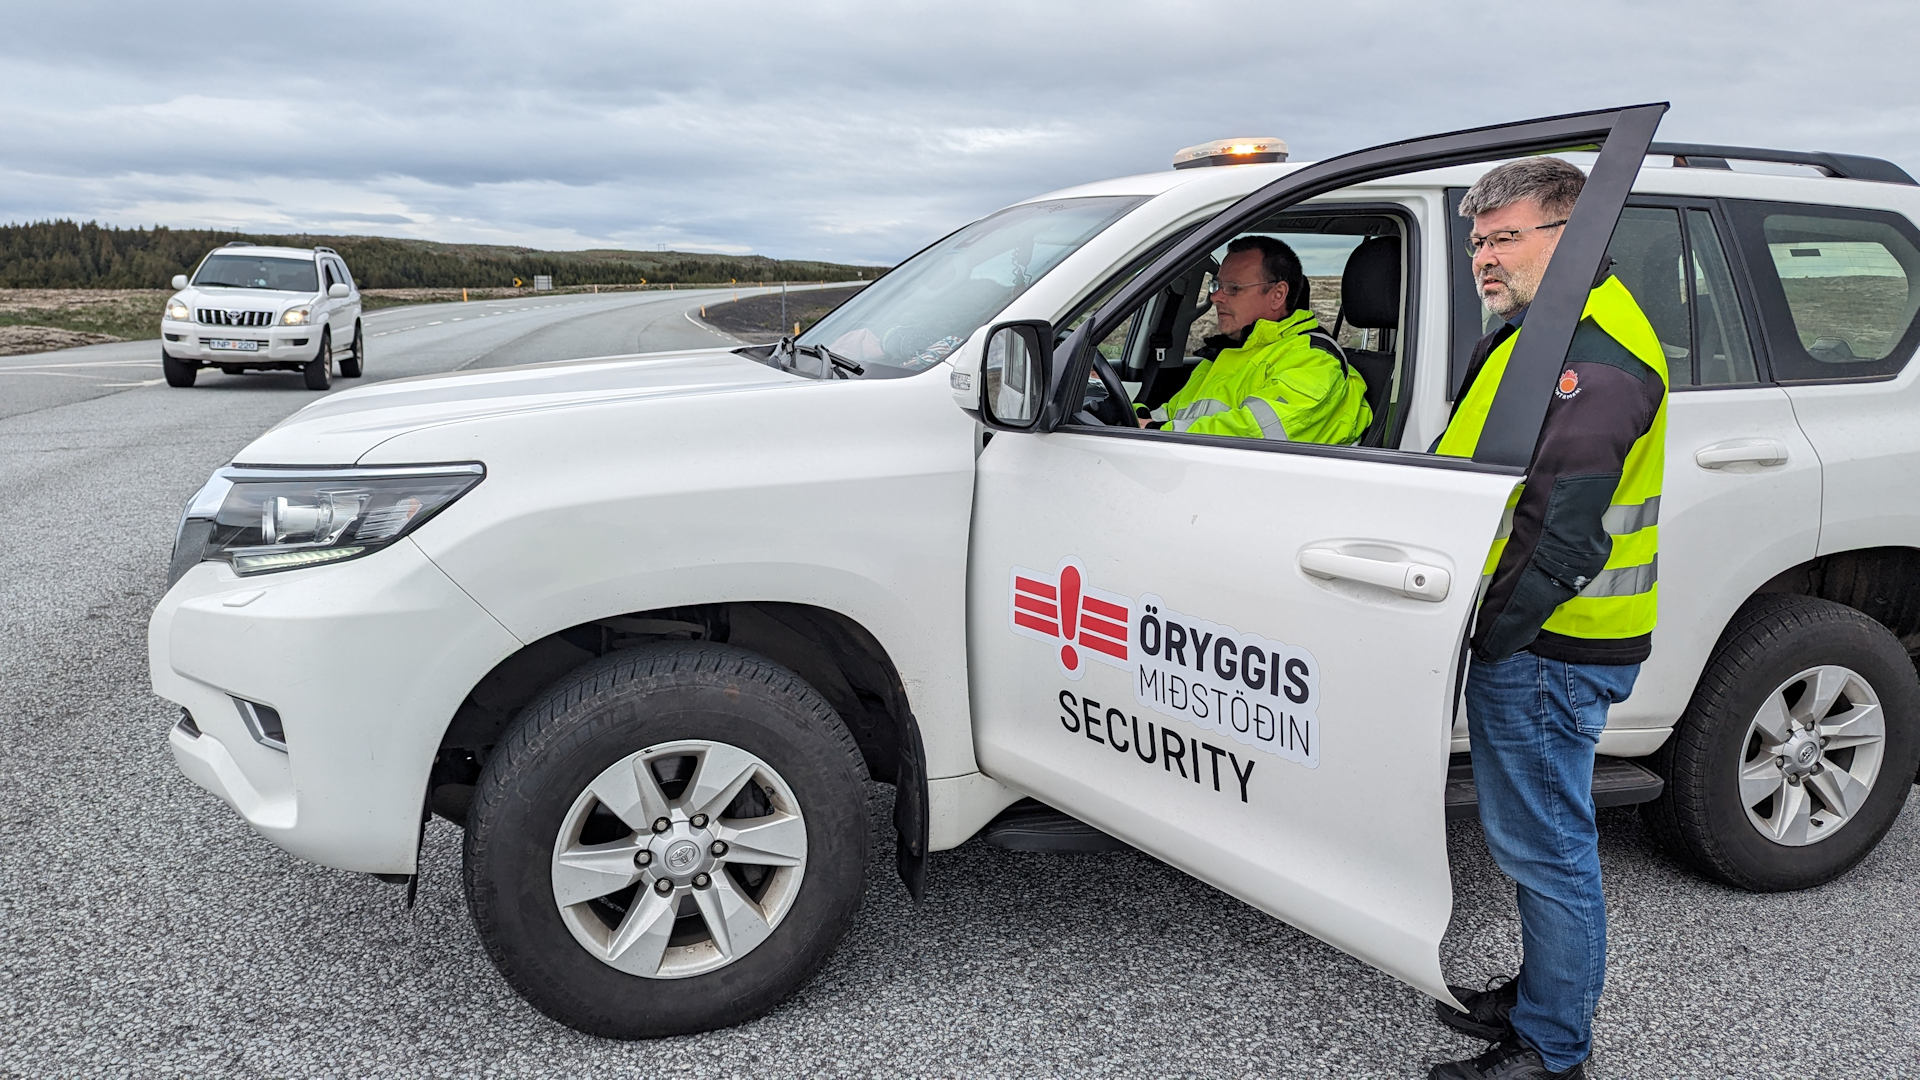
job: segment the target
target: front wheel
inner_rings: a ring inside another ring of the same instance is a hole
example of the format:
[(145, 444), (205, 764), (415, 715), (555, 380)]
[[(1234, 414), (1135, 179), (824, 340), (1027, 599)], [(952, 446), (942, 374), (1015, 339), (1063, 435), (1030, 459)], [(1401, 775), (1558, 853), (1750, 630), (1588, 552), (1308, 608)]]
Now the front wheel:
[(362, 324), (356, 319), (349, 355), (339, 361), (340, 376), (348, 378), (358, 378), (363, 374), (364, 362), (364, 337)]
[(163, 349), (162, 356), (163, 375), (169, 387), (192, 387), (195, 383), (199, 367), (194, 363), (174, 358)]
[(734, 1025), (761, 1015), (795, 990), (826, 960), (850, 924), (864, 888), (868, 833), (859, 749), (829, 704), (791, 671), (751, 653), (723, 645), (691, 643), (618, 652), (583, 666), (526, 708), (487, 762), (477, 785), (468, 821), (464, 876), (470, 910), (490, 958), (512, 986), (546, 1015), (586, 1033), (617, 1038), (666, 1037)]
[(330, 332), (323, 329), (318, 350), (315, 358), (304, 364), (301, 368), (306, 388), (310, 390), (323, 391), (330, 387), (332, 362), (331, 353)]
[(1797, 595), (1762, 595), (1749, 600), (1725, 630), (1673, 735), (1651, 761), (1667, 784), (1660, 798), (1642, 807), (1649, 828), (1664, 846), (1711, 879), (1756, 892), (1809, 888), (1834, 879), (1861, 861), (1883, 837), (1900, 811), (1920, 757), (1920, 682), (1908, 654), (1888, 629), (1859, 611), (1830, 601)]

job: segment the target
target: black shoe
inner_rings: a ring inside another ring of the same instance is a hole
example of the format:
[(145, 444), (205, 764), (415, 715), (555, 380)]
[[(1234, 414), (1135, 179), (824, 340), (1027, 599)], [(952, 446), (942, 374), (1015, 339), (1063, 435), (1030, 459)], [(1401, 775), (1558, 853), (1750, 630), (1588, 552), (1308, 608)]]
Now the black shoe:
[(1468, 1008), (1464, 1013), (1442, 1002), (1435, 1002), (1436, 1016), (1446, 1025), (1464, 1034), (1491, 1042), (1499, 1042), (1513, 1037), (1510, 1015), (1517, 1002), (1517, 976), (1489, 982), (1485, 990), (1477, 991), (1451, 985), (1447, 988)]
[(1585, 1080), (1584, 1061), (1558, 1073), (1546, 1069), (1538, 1052), (1515, 1037), (1492, 1046), (1479, 1056), (1468, 1060), (1442, 1063), (1431, 1068), (1428, 1075), (1429, 1080)]

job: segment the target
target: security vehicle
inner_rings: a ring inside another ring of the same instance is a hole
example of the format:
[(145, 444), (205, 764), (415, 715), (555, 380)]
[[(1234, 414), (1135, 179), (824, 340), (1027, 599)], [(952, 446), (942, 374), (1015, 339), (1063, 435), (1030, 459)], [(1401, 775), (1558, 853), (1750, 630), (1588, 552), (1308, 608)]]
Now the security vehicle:
[(354, 378), (362, 375), (365, 355), (360, 292), (340, 255), (330, 247), (288, 248), (233, 242), (212, 251), (190, 276), (175, 275), (170, 285), (177, 291), (165, 304), (161, 328), (163, 373), (170, 387), (192, 387), (201, 368), (211, 367), (232, 375), (251, 370), (300, 370), (308, 389), (328, 390), (336, 361), (342, 377)]
[[(1443, 821), (1473, 806), (1458, 688), (1481, 567), (1529, 455), (1590, 285), (1604, 265), (1637, 295), (1667, 350), (1672, 379), (1654, 655), (1600, 741), (1595, 795), (1607, 806), (1641, 802), (1659, 840), (1704, 875), (1751, 890), (1804, 889), (1847, 871), (1882, 839), (1920, 768), (1920, 497), (1920, 385), (1920, 187), (1890, 163), (1840, 155), (1655, 143), (1656, 104), (1417, 138), (1319, 162), (1190, 167), (1090, 184), (1016, 203), (932, 244), (791, 341), (765, 346), (558, 363), (384, 383), (317, 401), (250, 444), (190, 501), (149, 637), (155, 690), (184, 709), (169, 738), (180, 767), (278, 845), (316, 863), (408, 880), (429, 809), (465, 826), (464, 885), (481, 940), (504, 977), (543, 1012), (581, 1030), (625, 1038), (695, 1031), (753, 1018), (807, 979), (850, 925), (868, 856), (862, 782), (894, 785), (899, 869), (917, 897), (932, 854), (977, 836), (1043, 845), (1064, 819), (1139, 848), (1446, 1001), (1438, 947), (1452, 904)], [(1278, 236), (1342, 269), (1331, 317), (1369, 386), (1375, 421), (1358, 445), (1338, 447), (1140, 429), (1130, 402), (1163, 402), (1184, 379), (1212, 272), (1230, 240), (1251, 232)], [(1431, 455), (1482, 322), (1455, 205), (1490, 162), (1541, 152), (1574, 153), (1590, 169), (1473, 460)], [(1232, 149), (1182, 155), (1196, 166), (1238, 161)]]

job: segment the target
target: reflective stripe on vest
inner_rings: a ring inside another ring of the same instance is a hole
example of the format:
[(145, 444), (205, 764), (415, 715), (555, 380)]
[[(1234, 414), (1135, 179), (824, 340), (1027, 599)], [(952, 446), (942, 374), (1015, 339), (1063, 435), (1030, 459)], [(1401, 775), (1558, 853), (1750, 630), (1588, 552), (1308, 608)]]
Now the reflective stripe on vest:
[[(1602, 523), (1612, 543), (1605, 567), (1589, 581), (1567, 583), (1580, 591), (1553, 611), (1542, 629), (1563, 636), (1592, 639), (1634, 638), (1651, 632), (1656, 618), (1658, 525), (1666, 425), (1665, 393), (1649, 429), (1631, 447)], [(1656, 373), (1665, 389), (1669, 384), (1664, 350), (1641, 309), (1617, 278), (1610, 277), (1591, 291), (1583, 316)], [(1473, 455), (1519, 334), (1515, 332), (1490, 353), (1436, 448), (1436, 453), (1465, 457)], [(1515, 486), (1483, 570), (1482, 590), (1498, 565), (1512, 529), (1513, 514), (1523, 488)]]

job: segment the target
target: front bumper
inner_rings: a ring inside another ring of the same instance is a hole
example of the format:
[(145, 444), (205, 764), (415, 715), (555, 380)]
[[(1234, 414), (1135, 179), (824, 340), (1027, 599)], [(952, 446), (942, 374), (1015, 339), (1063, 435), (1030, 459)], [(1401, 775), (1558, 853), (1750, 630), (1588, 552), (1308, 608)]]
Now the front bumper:
[[(149, 626), (149, 667), (155, 692), (189, 710), (193, 725), (175, 724), (168, 740), (182, 773), (238, 810), (254, 830), (296, 856), (339, 869), (390, 874), (414, 873), (428, 775), (446, 727), (470, 688), (521, 644), (440, 571), (408, 538), (374, 555), (334, 565), (240, 579), (224, 563), (202, 563), (189, 570), (156, 607)], [(242, 717), (241, 700), (277, 710), (284, 732), (284, 752), (258, 740)]]
[[(313, 360), (317, 355), (324, 322), (294, 326), (276, 325), (265, 327), (214, 326), (162, 318), (163, 350), (176, 359), (196, 361), (206, 364), (245, 367), (296, 366)], [(213, 342), (252, 343), (254, 348), (214, 348)]]

